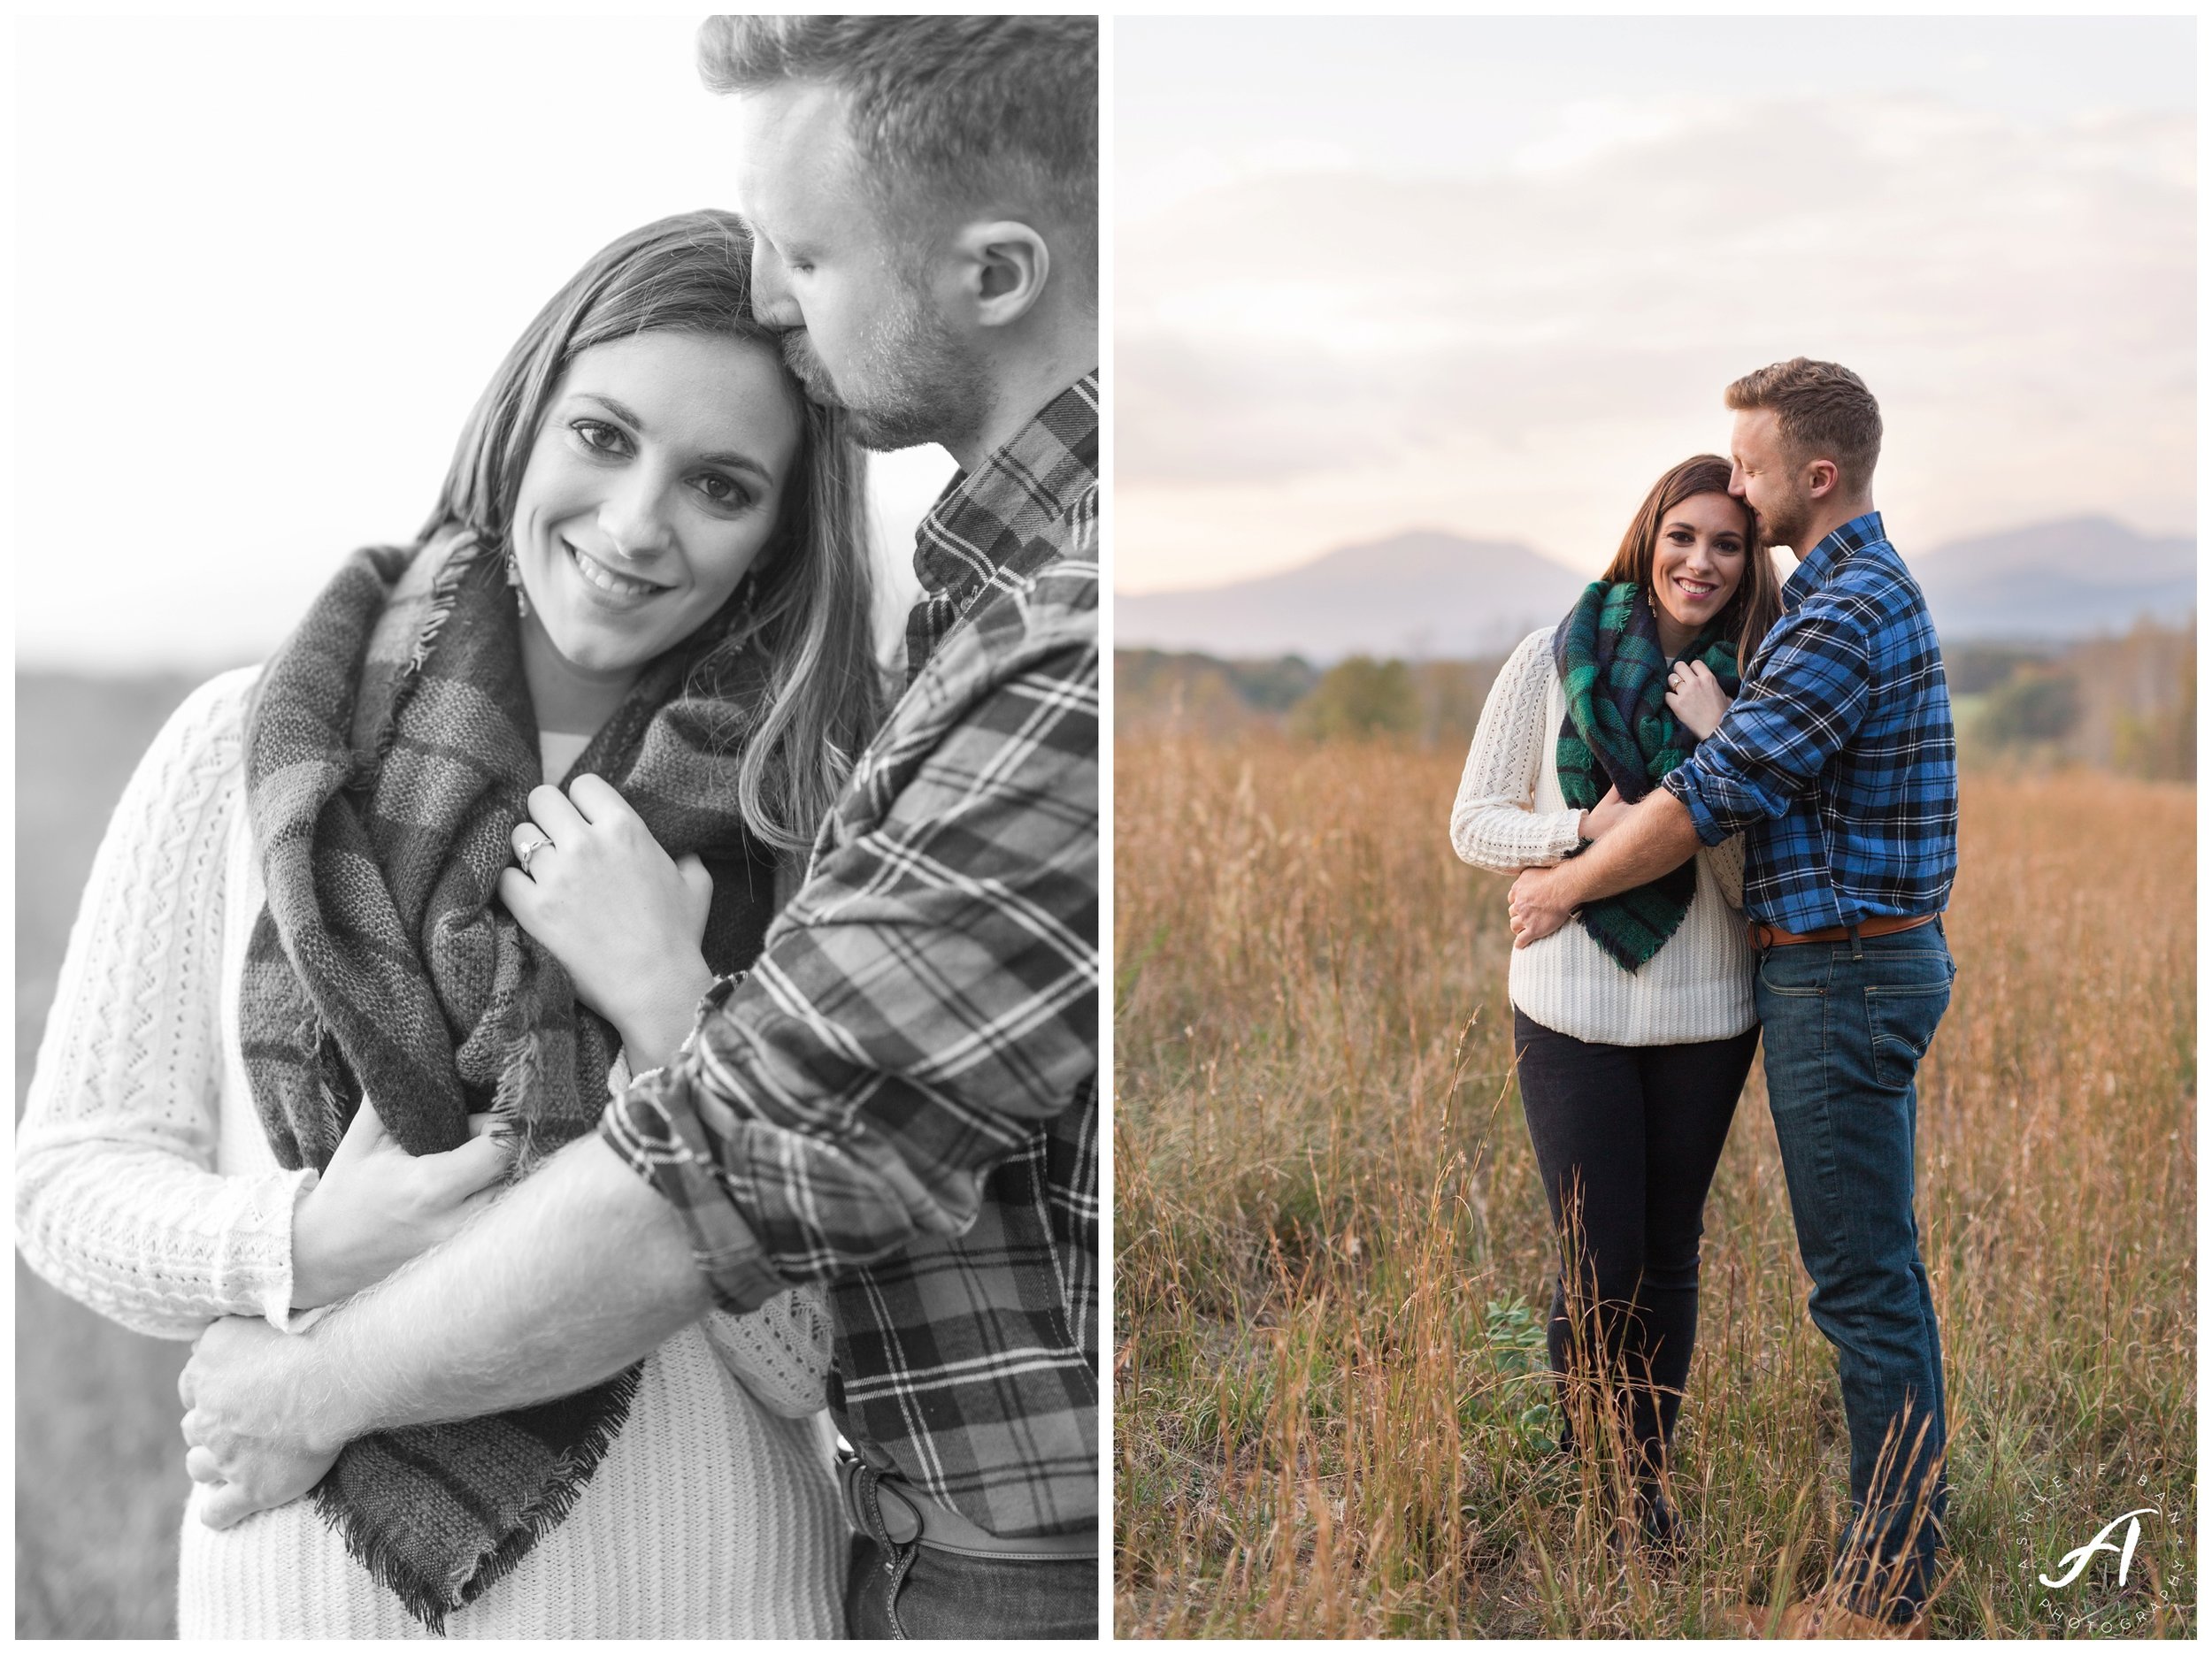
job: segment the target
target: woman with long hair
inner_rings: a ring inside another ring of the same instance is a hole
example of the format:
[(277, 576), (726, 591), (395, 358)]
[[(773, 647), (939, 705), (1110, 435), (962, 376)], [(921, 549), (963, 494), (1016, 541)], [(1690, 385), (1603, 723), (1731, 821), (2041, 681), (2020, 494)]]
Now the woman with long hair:
[[(881, 713), (857, 454), (837, 413), (806, 400), (750, 307), (749, 239), (735, 218), (702, 211), (662, 220), (615, 241), (558, 291), (510, 350), (471, 418), (421, 539), (349, 558), (272, 661), (204, 685), (170, 718), (117, 807), (73, 930), (18, 1141), (18, 1245), (47, 1280), (131, 1329), (188, 1339), (214, 1317), (250, 1314), (290, 1329), (405, 1263), (597, 1119), (611, 1085), (672, 1055), (699, 991), (695, 974), (634, 963), (686, 958), (718, 975), (749, 964), (795, 863)], [(625, 1374), (574, 1397), (509, 1414), (377, 1435), (349, 1445), (313, 1496), (216, 1533), (187, 1508), (178, 1625), (182, 1636), (835, 1636), (846, 1551), (821, 1408), (828, 1362), (826, 1314), (810, 1293), (787, 1293), (742, 1319), (716, 1313)], [(627, 815), (685, 871), (687, 903), (631, 916), (557, 955), (526, 932), (499, 893), (542, 848), (524, 832), (533, 789), (565, 782), (568, 796)]]
[[(1585, 908), (1559, 932), (1512, 953), (1509, 980), (1523, 1107), (1562, 1251), (1548, 1335), (1571, 1452), (1578, 1420), (1626, 1447), (1640, 1532), (1649, 1542), (1671, 1543), (1678, 1522), (1665, 1490), (1668, 1450), (1695, 1337), (1702, 1207), (1758, 1038), (1741, 903), (1741, 846), (1731, 839), (1646, 885)], [(1720, 722), (1746, 660), (1779, 613), (1779, 584), (1746, 507), (1729, 494), (1730, 462), (1701, 455), (1672, 468), (1652, 487), (1610, 564), (1558, 625), (1532, 633), (1514, 651), (1489, 691), (1450, 821), (1454, 846), (1464, 862), (1501, 872), (1558, 862), (1601, 836)]]

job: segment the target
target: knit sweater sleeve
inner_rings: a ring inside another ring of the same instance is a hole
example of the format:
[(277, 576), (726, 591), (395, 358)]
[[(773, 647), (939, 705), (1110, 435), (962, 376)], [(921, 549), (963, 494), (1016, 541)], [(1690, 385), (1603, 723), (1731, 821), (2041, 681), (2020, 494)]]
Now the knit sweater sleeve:
[(778, 1293), (743, 1315), (718, 1310), (710, 1313), (705, 1324), (709, 1339), (727, 1368), (764, 1406), (783, 1417), (802, 1418), (824, 1407), (833, 1350), (831, 1322), (820, 1292), (808, 1285)]
[(1451, 839), (1458, 856), (1472, 865), (1502, 871), (1558, 862), (1579, 843), (1580, 813), (1573, 808), (1542, 813), (1533, 808), (1546, 743), (1557, 733), (1546, 728), (1546, 711), (1554, 673), (1550, 650), (1551, 628), (1531, 634), (1514, 650), (1493, 684), (1473, 739), (1451, 816)]
[(1717, 847), (1701, 847), (1698, 854), (1705, 859), (1717, 883), (1721, 893), (1730, 907), (1740, 912), (1743, 906), (1745, 854), (1743, 836), (1740, 833), (1732, 835)]
[(214, 1170), (223, 1071), (220, 1007), (227, 851), (243, 795), (237, 781), (244, 708), (253, 673), (228, 673), (197, 690), (170, 718), (132, 777), (97, 851), (58, 977), (17, 1140), (17, 1244), (30, 1267), (60, 1291), (135, 1331), (186, 1339), (222, 1314), (263, 1315), (283, 1326), (291, 1300), (291, 1223), (296, 1199), (315, 1179), (310, 1170), (226, 1176)]

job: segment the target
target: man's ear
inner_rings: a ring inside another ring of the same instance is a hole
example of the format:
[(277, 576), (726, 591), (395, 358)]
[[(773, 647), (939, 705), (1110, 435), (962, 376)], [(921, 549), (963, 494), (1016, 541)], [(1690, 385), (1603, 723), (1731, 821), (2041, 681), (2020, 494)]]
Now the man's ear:
[(1808, 463), (1807, 470), (1810, 498), (1820, 499), (1834, 490), (1839, 479), (1839, 469), (1833, 461), (1816, 458)]
[(956, 250), (964, 264), (964, 282), (976, 322), (982, 326), (1004, 326), (1017, 321), (1039, 302), (1050, 273), (1050, 255), (1047, 241), (1033, 227), (1018, 220), (979, 221), (964, 226), (956, 237)]

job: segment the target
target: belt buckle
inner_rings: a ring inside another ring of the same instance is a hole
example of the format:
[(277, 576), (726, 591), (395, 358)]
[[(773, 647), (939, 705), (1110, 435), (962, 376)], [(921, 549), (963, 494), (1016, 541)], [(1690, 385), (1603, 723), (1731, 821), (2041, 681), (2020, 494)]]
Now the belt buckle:
[(884, 1539), (895, 1546), (904, 1546), (918, 1541), (926, 1525), (922, 1513), (900, 1490), (887, 1485), (881, 1474), (856, 1455), (840, 1458), (838, 1468), (848, 1518), (857, 1530), (872, 1537), (879, 1528)]

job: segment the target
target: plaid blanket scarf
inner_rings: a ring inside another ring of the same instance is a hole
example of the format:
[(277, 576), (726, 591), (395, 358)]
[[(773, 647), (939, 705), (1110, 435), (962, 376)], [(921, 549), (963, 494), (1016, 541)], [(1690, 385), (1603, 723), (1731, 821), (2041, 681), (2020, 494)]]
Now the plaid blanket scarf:
[[(1648, 601), (1639, 583), (1593, 581), (1554, 634), (1555, 663), (1565, 692), (1566, 715), (1557, 738), (1555, 761), (1563, 796), (1570, 808), (1593, 809), (1610, 785), (1626, 802), (1634, 803), (1695, 748), (1695, 739), (1678, 722), (1664, 701), (1669, 664)], [(1696, 891), (1694, 858), (1642, 885), (1582, 906), (1577, 916), (1586, 931), (1623, 969), (1633, 972), (1652, 958), (1679, 925)], [(1732, 696), (1740, 686), (1735, 647), (1709, 629), (1681, 658), (1707, 664)]]
[[(371, 548), (350, 557), (264, 672), (245, 732), (247, 806), (269, 898), (251, 932), (241, 998), (243, 1050), (257, 1108), (276, 1156), (286, 1168), (326, 1167), (365, 1093), (396, 1140), (415, 1155), (449, 1150), (465, 1141), (469, 1113), (489, 1109), (517, 1144), (516, 1178), (596, 1122), (618, 1037), (600, 1016), (578, 1004), (566, 973), (494, 899), (541, 762), (513, 599), (498, 563), (466, 538), (428, 548)], [(349, 1444), (314, 1494), (353, 1556), (432, 1629), (505, 1575), (570, 1508), (627, 1414), (639, 1369), (574, 1396), (489, 1418), (384, 1432)], [(704, 953), (718, 974), (749, 965), (772, 912), (773, 862), (741, 820), (727, 732), (746, 703), (740, 686), (686, 686), (702, 639), (653, 663), (570, 773), (598, 773), (617, 785), (672, 857), (698, 852), (716, 877)]]

